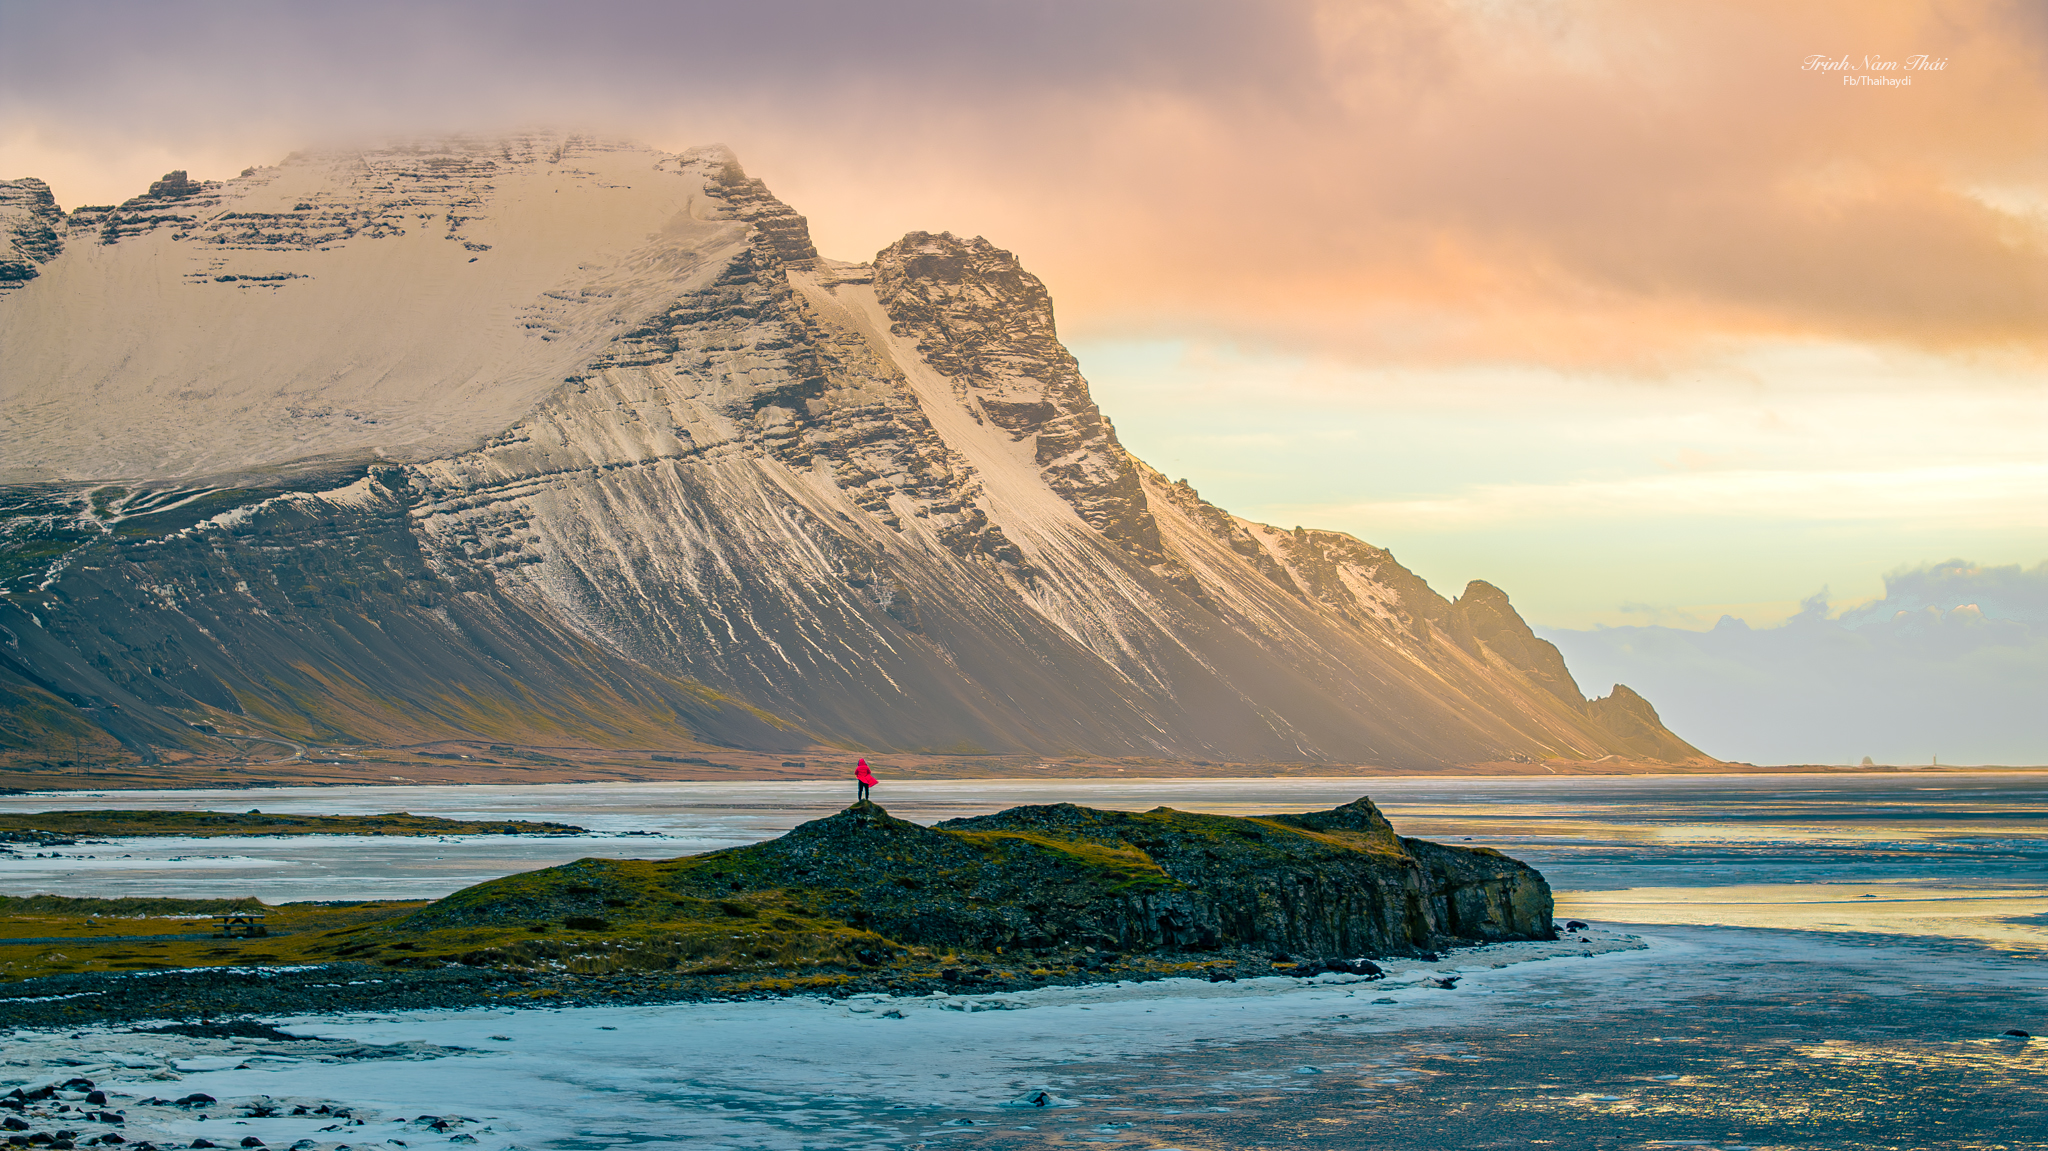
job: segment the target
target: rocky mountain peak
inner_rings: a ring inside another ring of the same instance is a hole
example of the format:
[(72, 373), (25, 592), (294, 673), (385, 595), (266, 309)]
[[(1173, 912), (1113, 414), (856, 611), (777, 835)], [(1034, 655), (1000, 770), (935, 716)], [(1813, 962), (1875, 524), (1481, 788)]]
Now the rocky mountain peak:
[(167, 173), (162, 179), (152, 182), (143, 198), (162, 200), (182, 199), (196, 194), (204, 190), (204, 183), (190, 181), (187, 170), (175, 170)]
[(747, 176), (737, 156), (723, 144), (688, 150), (681, 155), (684, 164), (704, 171), (706, 193), (727, 203), (734, 217), (754, 225), (768, 250), (784, 265), (800, 268), (815, 267), (819, 257), (809, 233), (807, 219), (774, 196), (763, 180)]
[(1472, 581), (1450, 608), (1445, 622), (1450, 636), (1466, 651), (1502, 664), (1582, 714), (1615, 737), (1656, 757), (1680, 760), (1697, 755), (1697, 751), (1665, 729), (1651, 704), (1625, 685), (1615, 684), (1609, 696), (1585, 699), (1556, 646), (1538, 637), (1513, 608), (1506, 593), (1486, 581)]
[(1142, 489), (1138, 468), (1091, 397), (1076, 360), (1058, 340), (1050, 291), (1010, 253), (979, 237), (964, 241), (948, 233), (913, 232), (877, 254), (874, 261), (873, 288), (897, 335), (910, 337), (925, 360), (951, 380), (957, 396), (974, 414), (1031, 446), (1033, 458), (1050, 486), (1072, 504), (1087, 523), (1149, 564), (1162, 562), (1160, 537)]
[(1586, 705), (1589, 716), (1617, 738), (1632, 746), (1644, 748), (1657, 757), (1680, 760), (1696, 752), (1666, 729), (1654, 707), (1640, 695), (1625, 685), (1614, 684), (1609, 695), (1592, 699)]
[(1470, 582), (1462, 595), (1452, 604), (1448, 622), (1450, 633), (1465, 650), (1478, 655), (1482, 646), (1544, 690), (1576, 706), (1585, 700), (1556, 646), (1537, 637), (1512, 606), (1507, 595), (1492, 584), (1476, 580)]

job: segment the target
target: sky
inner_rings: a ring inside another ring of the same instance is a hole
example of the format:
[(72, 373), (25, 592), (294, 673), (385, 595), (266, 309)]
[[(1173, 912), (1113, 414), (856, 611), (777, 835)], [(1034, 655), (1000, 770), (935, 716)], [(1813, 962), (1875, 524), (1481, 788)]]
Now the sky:
[(1915, 765), (2038, 765), (2044, 762), (2042, 706), (2048, 665), (2048, 564), (1985, 566), (1952, 562), (1893, 572), (1881, 599), (1831, 614), (1823, 597), (1812, 597), (1791, 620), (1759, 630), (1730, 615), (1706, 631), (1660, 625), (1538, 631), (1563, 651), (1582, 687), (1624, 680), (1654, 701), (1665, 724), (1721, 758), (1763, 763)]
[(1066, 340), (1130, 448), (1223, 507), (1258, 520), (1342, 529), (1388, 548), (1446, 595), (1481, 577), (1505, 589), (1532, 623), (1558, 631), (1645, 626), (1705, 633), (1726, 615), (1759, 632), (1881, 601), (1890, 576), (1948, 563), (2031, 570), (2048, 556), (2048, 12), (2039, 2), (1416, 0), (912, 2), (357, 2), (344, 6), (0, 0), (0, 177), (42, 176), (65, 207), (122, 200), (173, 167), (216, 178), (304, 147), (400, 132), (565, 127), (615, 132), (671, 149), (722, 141), (808, 219), (823, 253), (860, 260), (913, 228), (989, 237), (1049, 283)]

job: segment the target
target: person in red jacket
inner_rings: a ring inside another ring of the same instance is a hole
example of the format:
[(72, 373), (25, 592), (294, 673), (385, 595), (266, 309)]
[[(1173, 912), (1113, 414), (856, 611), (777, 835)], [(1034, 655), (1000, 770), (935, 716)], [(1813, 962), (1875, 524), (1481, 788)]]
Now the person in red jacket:
[(858, 786), (858, 802), (868, 801), (869, 796), (869, 790), (879, 782), (872, 774), (864, 758), (860, 758), (856, 771), (856, 778)]

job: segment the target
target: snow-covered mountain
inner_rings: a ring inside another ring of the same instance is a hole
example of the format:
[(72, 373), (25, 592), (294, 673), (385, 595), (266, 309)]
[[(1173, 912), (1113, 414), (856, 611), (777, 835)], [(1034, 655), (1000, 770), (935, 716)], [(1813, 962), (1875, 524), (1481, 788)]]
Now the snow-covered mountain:
[(819, 258), (803, 221), (719, 147), (672, 155), (592, 138), (532, 136), (303, 155), (216, 185), (173, 173), (127, 204), (59, 213), (36, 180), (0, 185), (0, 372), (8, 525), (0, 662), (16, 759), (32, 759), (87, 722), (141, 754), (206, 747), (222, 721), (325, 742), (408, 743), (456, 737), (617, 747), (814, 746), (1431, 765), (1556, 757), (1700, 758), (1627, 688), (1593, 702), (1490, 584), (1447, 602), (1382, 550), (1341, 533), (1279, 528), (1235, 518), (1125, 452), (1058, 337), (1046, 288), (988, 241), (913, 232), (862, 265)]

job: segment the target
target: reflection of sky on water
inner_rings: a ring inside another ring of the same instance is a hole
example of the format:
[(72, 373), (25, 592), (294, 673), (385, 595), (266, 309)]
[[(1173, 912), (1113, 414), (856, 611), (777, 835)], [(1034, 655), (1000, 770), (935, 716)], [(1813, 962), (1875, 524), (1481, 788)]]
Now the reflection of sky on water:
[[(1587, 905), (1618, 912), (1623, 891), (1649, 889), (1666, 898), (1736, 905), (1757, 900), (1713, 900), (1711, 890), (1813, 884), (1900, 884), (1928, 897), (1989, 889), (2027, 900), (2048, 887), (2048, 772), (1894, 773), (1764, 776), (1166, 780), (887, 781), (877, 795), (899, 816), (925, 823), (1031, 803), (1073, 802), (1123, 810), (1164, 806), (1242, 815), (1323, 809), (1370, 793), (1404, 834), (1497, 848), (1540, 867), (1559, 892), (1618, 893)], [(634, 858), (674, 856), (759, 841), (841, 808), (851, 798), (849, 786), (832, 782), (703, 783), (295, 788), (172, 792), (98, 792), (0, 797), (0, 811), (116, 807), (363, 814), (398, 810), (468, 819), (549, 819), (586, 826), (599, 834), (576, 837), (306, 837), (127, 840), (58, 850), (58, 858), (0, 857), (0, 893), (258, 895), (266, 900), (433, 897), (499, 875), (591, 856)]]
[(2048, 953), (2048, 922), (2035, 913), (2048, 904), (2048, 895), (2041, 887), (1971, 888), (1951, 884), (1858, 882), (1823, 884), (1741, 884), (1721, 886), (1649, 887), (1559, 893), (1557, 914), (1601, 923), (1719, 925), (1969, 939), (2001, 949)]

